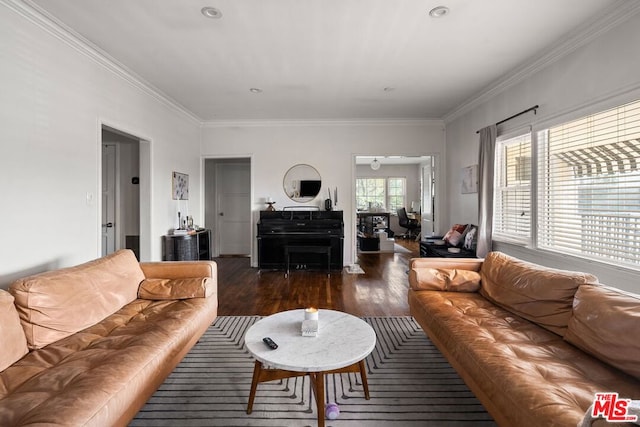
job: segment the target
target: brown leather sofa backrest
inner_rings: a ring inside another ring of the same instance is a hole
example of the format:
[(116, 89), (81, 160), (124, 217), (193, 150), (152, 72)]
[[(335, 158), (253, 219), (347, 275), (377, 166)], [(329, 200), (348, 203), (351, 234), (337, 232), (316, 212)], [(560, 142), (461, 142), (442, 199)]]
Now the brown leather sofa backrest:
[(28, 344), (29, 349), (37, 349), (66, 337), (97, 323), (137, 298), (139, 284), (145, 277), (132, 251), (128, 250), (120, 250), (110, 255), (76, 266), (43, 273), (18, 280), (9, 287), (9, 291), (15, 298), (15, 303)]
[(480, 292), (484, 297), (498, 305), (559, 335), (564, 337), (572, 311), (573, 298), (579, 286), (583, 284), (597, 283), (598, 278), (590, 274), (549, 268), (517, 259), (499, 252), (492, 252), (487, 255), (481, 268), (481, 287)]
[(0, 372), (2, 371), (23, 357), (28, 351), (26, 338), (22, 327), (20, 321), (18, 313), (14, 305), (14, 297), (5, 291), (0, 289), (0, 348), (3, 348), (0, 352)]
[(605, 362), (639, 379), (640, 378), (640, 295), (628, 293), (617, 289), (605, 286), (580, 286), (575, 296), (573, 307), (573, 315), (569, 322), (568, 329), (565, 335), (565, 340)]

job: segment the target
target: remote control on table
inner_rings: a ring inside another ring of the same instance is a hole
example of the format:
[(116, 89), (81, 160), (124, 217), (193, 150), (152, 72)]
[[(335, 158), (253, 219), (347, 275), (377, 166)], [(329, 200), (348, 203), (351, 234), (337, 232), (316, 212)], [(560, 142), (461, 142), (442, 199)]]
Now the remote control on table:
[(278, 346), (271, 338), (267, 337), (265, 337), (264, 339), (263, 337), (263, 342), (269, 347), (274, 350), (278, 348)]

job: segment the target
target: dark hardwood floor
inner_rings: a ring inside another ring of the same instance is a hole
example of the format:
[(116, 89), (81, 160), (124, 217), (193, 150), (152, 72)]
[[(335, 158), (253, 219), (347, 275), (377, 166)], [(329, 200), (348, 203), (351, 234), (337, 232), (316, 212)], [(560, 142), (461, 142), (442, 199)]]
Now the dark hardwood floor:
[(325, 272), (292, 271), (287, 279), (282, 271), (269, 271), (261, 272), (256, 268), (250, 268), (249, 258), (215, 258), (218, 265), (218, 279), (219, 315), (268, 315), (281, 311), (299, 308), (314, 307), (343, 311), (358, 316), (392, 316), (409, 315), (407, 300), (408, 279), (407, 275), (408, 263), (411, 258), (419, 256), (419, 243), (412, 240), (396, 239), (396, 243), (407, 249), (408, 253), (371, 253), (359, 254), (358, 262), (366, 274), (350, 274), (345, 271), (334, 271), (329, 279)]

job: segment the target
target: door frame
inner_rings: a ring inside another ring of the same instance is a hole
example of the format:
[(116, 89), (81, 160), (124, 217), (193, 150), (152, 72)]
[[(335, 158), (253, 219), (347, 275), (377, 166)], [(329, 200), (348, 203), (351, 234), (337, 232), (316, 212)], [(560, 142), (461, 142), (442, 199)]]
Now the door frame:
[[(101, 164), (104, 168), (104, 147), (109, 145), (114, 147), (114, 164), (113, 171), (114, 175), (113, 202), (113, 220), (114, 224), (113, 231), (113, 246), (115, 250), (120, 247), (121, 243), (120, 233), (118, 232), (120, 225), (120, 209), (118, 209), (121, 200), (120, 193), (120, 146), (118, 143), (110, 142), (105, 143), (103, 140), (101, 147)], [(100, 216), (101, 228), (105, 223), (104, 213), (103, 211), (104, 205), (100, 204)], [(104, 180), (100, 184), (100, 195), (99, 199), (102, 204), (103, 202), (102, 196)], [(101, 255), (105, 255), (104, 254), (101, 250)]]
[[(206, 180), (206, 160), (224, 160), (249, 159), (250, 181), (250, 191), (249, 189), (251, 227), (249, 227), (247, 231), (250, 243), (250, 252), (249, 257), (251, 266), (257, 266), (257, 260), (254, 265), (254, 258), (256, 242), (254, 238), (257, 230), (257, 218), (259, 214), (256, 213), (254, 198), (254, 173), (255, 163), (253, 154), (239, 154), (235, 155), (205, 155), (201, 156), (201, 201), (200, 205), (201, 207), (200, 218), (206, 218), (205, 213), (207, 195)], [(211, 254), (214, 258), (219, 256), (219, 233), (216, 232), (218, 225), (217, 216), (216, 223), (212, 225), (205, 222), (204, 227), (212, 230), (213, 249)], [(212, 196), (217, 210), (219, 194), (216, 187), (215, 187)]]
[[(152, 140), (143, 136), (139, 132), (132, 130), (113, 121), (99, 118), (97, 124), (97, 146), (98, 150), (97, 163), (97, 193), (100, 197), (93, 197), (97, 200), (96, 225), (96, 230), (98, 238), (96, 256), (100, 257), (102, 250), (102, 199), (101, 195), (102, 187), (102, 130), (105, 129), (109, 131), (138, 141), (139, 147), (139, 177), (140, 181), (139, 196), (140, 236), (139, 241), (140, 261), (152, 261), (152, 231), (153, 219), (151, 214), (152, 198)], [(86, 197), (89, 199), (89, 192)], [(116, 213), (118, 206), (116, 203)]]
[[(444, 188), (442, 181), (443, 181), (441, 169), (441, 156), (437, 154), (431, 154), (429, 155), (424, 155), (431, 157), (431, 163), (432, 177), (435, 182), (432, 188), (434, 193), (433, 200), (432, 213), (433, 217), (431, 218), (433, 233), (438, 234), (443, 224), (443, 213), (442, 200)], [(424, 197), (425, 191), (424, 187), (428, 184), (424, 182), (424, 171), (426, 167), (423, 163), (421, 166), (421, 177), (422, 183), (421, 196), (423, 206), (425, 202)], [(422, 229), (427, 229), (424, 226), (428, 220), (423, 218)], [(429, 237), (432, 233), (423, 232), (423, 237)]]
[[(357, 157), (366, 156), (390, 157), (404, 154), (392, 153), (361, 152), (359, 153), (352, 153), (351, 188), (352, 194), (351, 203), (353, 227), (350, 237), (352, 244), (352, 262), (356, 263), (358, 259), (357, 246), (357, 217), (356, 194), (357, 165), (356, 161)], [(443, 216), (444, 209), (442, 200), (444, 188), (443, 185), (443, 175), (441, 158), (442, 153), (430, 153), (416, 154), (414, 153), (407, 155), (411, 157), (430, 157), (434, 159), (434, 167), (435, 171), (434, 175), (435, 183), (434, 189), (435, 193), (434, 202), (434, 213), (436, 230), (438, 230)], [(420, 192), (421, 200), (423, 196), (422, 164), (418, 164), (420, 167), (420, 179), (421, 183)]]

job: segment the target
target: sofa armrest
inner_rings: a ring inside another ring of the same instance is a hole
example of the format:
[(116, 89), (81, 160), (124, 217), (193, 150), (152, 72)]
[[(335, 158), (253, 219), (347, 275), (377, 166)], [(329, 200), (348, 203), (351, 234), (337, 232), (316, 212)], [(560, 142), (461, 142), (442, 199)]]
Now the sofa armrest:
[(149, 299), (178, 299), (200, 297), (207, 297), (217, 293), (217, 264), (213, 261), (164, 261), (162, 262), (141, 262), (140, 266), (145, 276), (145, 280), (141, 283), (138, 294), (138, 298)]
[(146, 278), (175, 279), (202, 277), (211, 277), (217, 282), (217, 264), (213, 261), (164, 261), (160, 262), (141, 262), (140, 266)]
[(413, 258), (410, 262), (409, 269), (422, 268), (454, 269), (469, 270), (479, 272), (484, 260), (477, 258)]

